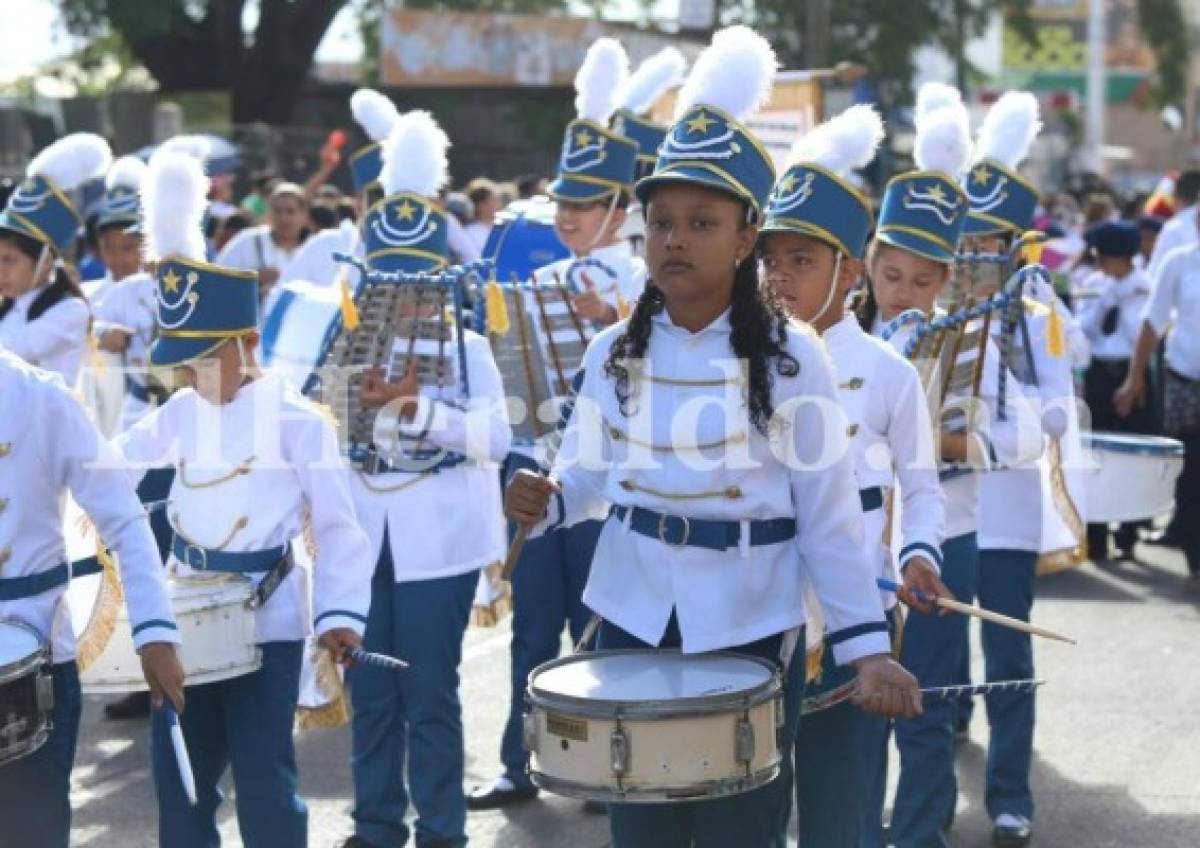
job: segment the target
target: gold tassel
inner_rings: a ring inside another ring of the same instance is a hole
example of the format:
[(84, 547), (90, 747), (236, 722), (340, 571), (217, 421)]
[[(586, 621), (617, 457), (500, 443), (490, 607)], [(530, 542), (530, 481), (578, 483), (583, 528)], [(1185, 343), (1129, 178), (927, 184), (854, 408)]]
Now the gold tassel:
[(1025, 232), (1021, 239), (1023, 244), (1021, 250), (1022, 258), (1027, 265), (1040, 264), (1045, 236), (1042, 232), (1035, 230)]
[(482, 628), (490, 628), (496, 626), (508, 615), (512, 612), (512, 605), (511, 586), (501, 579), (502, 563), (497, 562), (485, 567), (484, 575), (494, 596), (487, 604), (475, 604), (472, 608), (470, 622), (471, 626)]
[(806, 653), (806, 664), (805, 681), (808, 683), (817, 683), (821, 678), (824, 649), (824, 640)]
[(497, 281), (493, 279), (486, 284), (485, 302), (488, 330), (490, 334), (504, 335), (509, 332), (511, 324), (503, 291)]
[(323, 648), (317, 647), (315, 656), (317, 685), (329, 699), (328, 703), (318, 707), (297, 706), (296, 715), (296, 727), (302, 731), (317, 728), (334, 728), (346, 725), (350, 719), (350, 709), (343, 682), (330, 653)]
[(1062, 318), (1055, 304), (1051, 303), (1049, 307), (1049, 315), (1047, 327), (1047, 352), (1049, 356), (1056, 358), (1062, 357), (1065, 352), (1065, 337)]
[(623, 296), (618, 287), (616, 291), (617, 303), (617, 308), (619, 320), (625, 320), (631, 315), (631, 309), (629, 303)]
[(96, 600), (86, 626), (77, 639), (76, 661), (80, 671), (84, 671), (103, 653), (113, 634), (124, 599), (123, 591), (114, 557), (101, 540), (97, 540), (97, 558), (102, 568), (101, 581)]
[(353, 331), (357, 329), (359, 325), (359, 314), (351, 292), (347, 277), (343, 274), (341, 281), (341, 314), (344, 328), (349, 331)]

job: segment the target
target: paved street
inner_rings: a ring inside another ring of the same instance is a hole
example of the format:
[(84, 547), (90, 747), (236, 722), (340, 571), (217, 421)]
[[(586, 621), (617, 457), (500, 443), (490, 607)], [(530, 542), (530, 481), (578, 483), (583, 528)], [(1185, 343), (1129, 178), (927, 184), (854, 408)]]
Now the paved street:
[[(1038, 805), (1036, 845), (1058, 848), (1184, 848), (1200, 844), (1200, 682), (1195, 647), (1200, 634), (1200, 604), (1179, 592), (1184, 566), (1177, 552), (1141, 545), (1141, 560), (1102, 569), (1092, 566), (1041, 580), (1035, 616), (1040, 623), (1079, 638), (1078, 648), (1046, 641), (1037, 642), (1038, 671), (1048, 682), (1040, 697), (1034, 781)], [(75, 773), (75, 845), (132, 848), (155, 845), (156, 820), (144, 725), (115, 724), (101, 720), (98, 700), (88, 698)], [(462, 670), (468, 754), (468, 785), (487, 778), (497, 770), (497, 746), (508, 703), (507, 628), (469, 631)], [(605, 819), (585, 814), (577, 801), (545, 797), (507, 813), (474, 814), (469, 821), (472, 845), (501, 848), (599, 848), (608, 844)], [(310, 806), (310, 845), (328, 848), (349, 833), (350, 782), (347, 729), (304, 733), (298, 740), (303, 794)], [(960, 749), (960, 800), (953, 845), (968, 848), (987, 847), (989, 827), (981, 803), (987, 720), (980, 710), (972, 727), (971, 742)], [(227, 845), (239, 845), (232, 802), (224, 807), (223, 829)], [(976, 674), (981, 669), (976, 638)]]

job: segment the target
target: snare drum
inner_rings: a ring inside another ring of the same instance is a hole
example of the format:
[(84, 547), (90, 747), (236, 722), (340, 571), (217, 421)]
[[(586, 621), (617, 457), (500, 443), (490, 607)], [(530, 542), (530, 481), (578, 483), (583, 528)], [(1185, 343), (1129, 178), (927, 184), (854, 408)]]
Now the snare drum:
[(571, 255), (554, 231), (555, 204), (544, 197), (536, 197), (528, 200), (514, 202), (499, 214), (482, 252), (483, 257), (495, 263), (496, 279), (507, 282), (512, 279), (529, 280), (534, 270)]
[(1169, 512), (1174, 504), (1175, 483), (1183, 467), (1184, 449), (1182, 443), (1165, 437), (1110, 433), (1086, 432), (1082, 434), (1085, 449), (1090, 449), (1092, 461), (1086, 465), (1086, 520), (1090, 523), (1125, 522), (1156, 518)]
[(746, 792), (768, 783), (779, 774), (781, 759), (777, 737), (784, 723), (782, 680), (776, 667), (763, 659), (730, 653), (687, 655), (667, 650), (618, 650), (579, 654), (545, 663), (531, 673), (526, 696), (530, 708), (524, 723), (524, 742), (531, 755), (530, 775), (534, 783), (547, 791), (576, 798), (613, 802), (673, 802), (710, 799)]
[[(180, 652), (187, 685), (198, 685), (233, 678), (256, 671), (261, 666), (261, 652), (256, 643), (255, 612), (246, 606), (252, 595), (252, 584), (247, 578), (233, 575), (170, 578), (167, 585), (181, 641)], [(115, 632), (103, 651), (81, 675), (82, 691), (89, 694), (122, 693), (147, 690), (139, 657), (135, 649), (127, 616), (123, 607)]]
[(51, 675), (49, 650), (34, 629), (23, 623), (8, 619), (0, 621), (0, 766), (33, 753), (45, 743), (51, 728), (50, 716), (53, 706), (53, 684)]

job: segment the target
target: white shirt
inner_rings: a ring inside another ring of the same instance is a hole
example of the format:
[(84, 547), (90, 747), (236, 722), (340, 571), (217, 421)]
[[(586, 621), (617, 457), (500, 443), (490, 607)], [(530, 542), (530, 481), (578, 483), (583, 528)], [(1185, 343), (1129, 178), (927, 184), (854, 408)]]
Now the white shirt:
[[(441, 387), (423, 385), (412, 421), (401, 422), (393, 409), (383, 408), (375, 421), (374, 442), (385, 458), (396, 456), (407, 444), (396, 436), (411, 437), (421, 434), (428, 444), (469, 457), (467, 462), (423, 476), (408, 471), (369, 475), (352, 471), (352, 488), (358, 516), (371, 541), (371, 548), (378, 556), (386, 533), (391, 549), (396, 583), (460, 575), (503, 559), (506, 546), (506, 526), (501, 512), (499, 466), (509, 450), (511, 439), (502, 381), (487, 341), (473, 331), (464, 332), (470, 399), (463, 399), (458, 383)], [(457, 344), (452, 339), (445, 348), (456, 359)]]
[(1160, 337), (1167, 333), (1168, 326), (1174, 325), (1166, 341), (1165, 355), (1167, 366), (1183, 377), (1193, 380), (1200, 379), (1200, 250), (1194, 245), (1176, 248), (1164, 261), (1143, 317)]
[[(115, 325), (132, 332), (128, 346), (122, 355), (122, 363), (128, 380), (144, 387), (147, 383), (146, 370), (149, 366), (148, 351), (156, 333), (157, 287), (155, 279), (148, 273), (140, 272), (123, 279), (114, 286), (97, 312), (97, 322), (106, 325)], [(123, 396), (119, 432), (129, 428), (150, 409), (150, 405), (126, 391)]]
[(605, 302), (615, 309), (632, 308), (646, 286), (647, 269), (643, 259), (635, 255), (629, 243), (623, 240), (615, 244), (594, 249), (585, 256), (574, 256), (551, 263), (534, 271), (534, 279), (540, 283), (550, 283), (560, 279), (572, 292), (579, 293), (590, 287), (594, 288)]
[(29, 308), (46, 287), (39, 287), (26, 292), (17, 298), (8, 312), (0, 322), (0, 344), (19, 357), (36, 366), (59, 374), (70, 387), (75, 385), (84, 353), (88, 348), (88, 325), (91, 313), (87, 301), (78, 297), (65, 297), (45, 311), (35, 321), (28, 320)]
[[(179, 642), (163, 573), (147, 518), (123, 472), (120, 459), (109, 443), (104, 441), (59, 376), (34, 368), (0, 347), (0, 559), (0, 577), (11, 578), (43, 572), (64, 563), (63, 517), (65, 492), (69, 491), (91, 518), (109, 547), (116, 551), (130, 622), (135, 629), (148, 624), (133, 635), (136, 648), (152, 641)], [(75, 636), (63, 596), (66, 585), (29, 598), (0, 603), (0, 617), (22, 620), (52, 640), (53, 662), (67, 662), (75, 657)]]
[[(934, 453), (934, 441), (925, 394), (915, 368), (889, 345), (865, 333), (854, 315), (848, 315), (821, 335), (831, 360), (839, 402), (849, 422), (856, 480), (859, 490), (878, 487), (886, 491), (899, 487), (901, 502), (899, 529), (902, 541), (897, 559), (884, 535), (888, 517), (885, 507), (864, 513), (866, 554), (877, 576), (895, 579), (900, 568), (914, 556), (922, 556), (939, 567), (945, 510)], [(883, 596), (885, 608), (895, 604), (895, 595), (890, 592)]]
[[(739, 363), (733, 358), (728, 310), (697, 334), (675, 325), (664, 310), (653, 318), (644, 371), (624, 416), (604, 365), (614, 340), (626, 329), (625, 321), (604, 330), (588, 348), (581, 390), (554, 471), (564, 490), (537, 531), (606, 515), (609, 503), (690, 518), (744, 522), (740, 547), (721, 551), (692, 546), (677, 547), (633, 531), (612, 516), (601, 531), (583, 601), (594, 612), (646, 643), (659, 644), (673, 612), (677, 617), (685, 653), (731, 648), (799, 627), (806, 619), (803, 584), (806, 573), (823, 608), (836, 660), (842, 664), (890, 649), (874, 575), (863, 554), (862, 513), (832, 374), (818, 339), (811, 331), (789, 326), (785, 348), (799, 363), (798, 373), (789, 377), (773, 371), (773, 403), (783, 425), (769, 441), (750, 421)], [(794, 517), (798, 537), (780, 543), (750, 547), (748, 521)]]
[[(166, 509), (175, 531), (194, 544), (209, 548), (241, 552), (265, 550), (292, 542), (304, 560), (306, 517), (316, 549), (312, 624), (309, 615), (308, 569), (298, 564), (257, 614), (257, 637), (260, 642), (303, 639), (315, 627), (318, 634), (339, 626), (362, 632), (366, 622), (374, 562), (368, 540), (358, 525), (332, 423), (283, 379), (269, 372), (242, 387), (228, 404), (212, 405), (191, 389), (183, 389), (116, 439), (137, 482), (150, 467), (174, 465), (177, 469)], [(168, 563), (183, 574), (196, 573), (171, 556)]]
[(476, 239), (468, 233), (464, 226), (455, 215), (447, 213), (446, 218), (447, 226), (448, 246), (458, 263), (463, 264), (478, 261), (482, 256), (482, 250), (486, 240), (486, 236), (483, 244), (477, 243)]
[(235, 235), (221, 250), (214, 263), (225, 267), (249, 271), (258, 271), (265, 268), (273, 268), (282, 272), (302, 245), (290, 250), (277, 245), (272, 239), (269, 226), (261, 225), (244, 229)]
[[(1040, 551), (1042, 546), (1043, 494), (1038, 468), (1031, 459), (1012, 466), (994, 469), (982, 476), (980, 491), (980, 515), (977, 541), (980, 549)], [(1014, 374), (1008, 376), (1010, 391), (1023, 391), (1030, 407), (1041, 410), (1041, 431), (1053, 438), (1063, 437), (1067, 431), (1070, 412), (1068, 407), (1074, 404), (1072, 357), (1067, 349), (1058, 357), (1050, 356), (1048, 349), (1049, 310), (1039, 303), (1026, 308), (1025, 316), (1037, 383), (1013, 387)], [(994, 336), (998, 336), (1000, 322), (994, 317), (991, 325)], [(1055, 308), (1061, 306), (1055, 298)]]
[(473, 221), (463, 226), (463, 232), (466, 237), (474, 246), (479, 255), (482, 255), (491, 232), (493, 226), (479, 221)]
[(1194, 245), (1198, 241), (1197, 222), (1197, 205), (1193, 204), (1176, 213), (1162, 227), (1147, 267), (1147, 274), (1152, 282), (1156, 282), (1169, 255), (1178, 248)]
[(359, 231), (354, 222), (346, 220), (335, 227), (319, 231), (311, 236), (300, 246), (287, 264), (282, 268), (278, 284), (283, 284), (295, 280), (302, 280), (318, 285), (333, 285), (338, 282), (345, 271), (352, 270), (351, 266), (337, 261), (333, 256), (337, 253), (353, 255), (360, 241)]
[[(1141, 328), (1143, 315), (1151, 290), (1150, 280), (1143, 271), (1134, 270), (1122, 278), (1116, 280), (1103, 274), (1095, 296), (1081, 302), (1079, 321), (1088, 340), (1092, 357), (1103, 360), (1126, 360), (1131, 358)], [(1120, 309), (1115, 332), (1105, 335), (1102, 328), (1105, 317), (1113, 307)]]

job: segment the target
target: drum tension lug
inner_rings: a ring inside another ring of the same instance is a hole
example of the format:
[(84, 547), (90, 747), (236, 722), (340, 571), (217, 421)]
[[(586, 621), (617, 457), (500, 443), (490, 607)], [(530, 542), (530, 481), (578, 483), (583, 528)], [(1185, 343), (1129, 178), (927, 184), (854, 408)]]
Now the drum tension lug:
[(735, 758), (738, 763), (746, 764), (748, 777), (749, 775), (749, 768), (754, 759), (756, 744), (754, 728), (750, 720), (749, 711), (745, 710), (735, 726)]
[(522, 738), (524, 750), (528, 753), (533, 754), (537, 753), (537, 722), (536, 717), (532, 712), (524, 713), (522, 721)]
[(39, 710), (48, 712), (54, 709), (54, 697), (53, 678), (48, 674), (39, 674), (36, 683), (36, 697)]
[(616, 723), (610, 737), (610, 763), (612, 771), (619, 781), (629, 771), (630, 757), (630, 745), (628, 736), (623, 728), (619, 714), (616, 718)]

